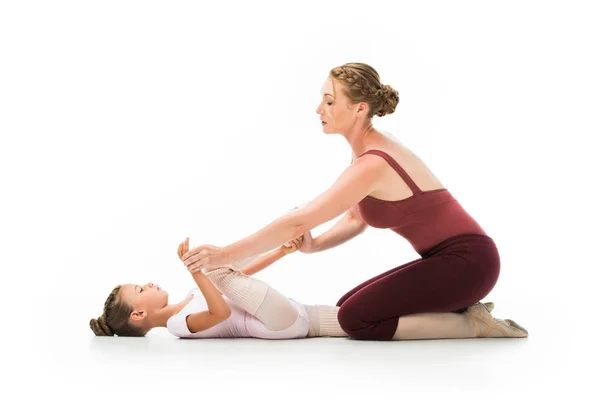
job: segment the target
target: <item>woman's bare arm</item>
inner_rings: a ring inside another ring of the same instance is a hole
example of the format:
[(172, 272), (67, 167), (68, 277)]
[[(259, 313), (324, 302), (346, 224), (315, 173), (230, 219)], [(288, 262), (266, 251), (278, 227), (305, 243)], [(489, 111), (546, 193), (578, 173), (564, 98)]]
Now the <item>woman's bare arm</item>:
[(331, 228), (314, 239), (313, 253), (324, 251), (340, 245), (350, 240), (364, 232), (368, 226), (362, 219), (354, 207), (350, 210)]
[(184, 262), (190, 271), (202, 267), (218, 266), (237, 261), (261, 253), (267, 252), (279, 246), (348, 211), (373, 191), (385, 170), (389, 165), (384, 158), (368, 155), (358, 159), (340, 175), (334, 184), (302, 208), (284, 216), (280, 217), (253, 234), (224, 247), (218, 247), (210, 245), (200, 245), (184, 255)]

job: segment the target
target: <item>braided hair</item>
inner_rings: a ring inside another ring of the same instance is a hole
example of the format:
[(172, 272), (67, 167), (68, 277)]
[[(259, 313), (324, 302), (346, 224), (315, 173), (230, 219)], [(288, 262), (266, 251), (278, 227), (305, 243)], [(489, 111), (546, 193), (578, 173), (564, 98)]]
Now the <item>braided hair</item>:
[(111, 292), (105, 302), (103, 314), (98, 319), (91, 319), (89, 323), (90, 327), (96, 336), (144, 336), (148, 330), (129, 323), (129, 317), (133, 309), (130, 305), (123, 300), (120, 294), (122, 286), (118, 284)]
[(393, 113), (399, 101), (398, 91), (394, 89), (389, 85), (383, 85), (380, 81), (379, 73), (372, 67), (363, 63), (348, 63), (334, 68), (330, 71), (330, 76), (343, 84), (343, 93), (349, 98), (351, 103), (355, 104), (361, 102), (366, 102), (369, 106), (369, 112), (368, 117), (371, 118), (375, 115), (382, 117), (382, 116)]

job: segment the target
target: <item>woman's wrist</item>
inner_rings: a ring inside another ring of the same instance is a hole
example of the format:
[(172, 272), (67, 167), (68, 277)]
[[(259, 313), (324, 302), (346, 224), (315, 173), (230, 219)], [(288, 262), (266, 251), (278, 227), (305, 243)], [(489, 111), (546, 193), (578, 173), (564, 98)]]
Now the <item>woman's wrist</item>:
[(219, 259), (219, 263), (223, 265), (229, 265), (235, 262), (239, 261), (240, 260), (234, 258), (233, 256), (234, 256), (233, 252), (231, 250), (230, 246), (226, 246), (222, 248), (222, 256), (220, 261)]

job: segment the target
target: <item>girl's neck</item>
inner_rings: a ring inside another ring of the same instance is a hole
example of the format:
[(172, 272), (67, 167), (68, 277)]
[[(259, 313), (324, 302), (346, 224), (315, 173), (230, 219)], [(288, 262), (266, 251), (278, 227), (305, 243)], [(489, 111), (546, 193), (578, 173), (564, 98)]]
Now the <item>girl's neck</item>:
[(151, 323), (152, 327), (166, 327), (168, 319), (179, 312), (192, 300), (193, 296), (190, 297), (177, 304), (169, 304), (156, 312), (151, 319)]

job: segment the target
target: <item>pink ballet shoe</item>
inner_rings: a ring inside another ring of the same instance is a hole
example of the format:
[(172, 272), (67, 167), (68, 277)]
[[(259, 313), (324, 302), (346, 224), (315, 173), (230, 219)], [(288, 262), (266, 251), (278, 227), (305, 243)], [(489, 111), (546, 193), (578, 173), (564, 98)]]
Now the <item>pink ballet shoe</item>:
[(527, 330), (512, 320), (508, 319), (494, 319), (490, 312), (492, 310), (485, 304), (479, 302), (467, 308), (466, 314), (474, 325), (476, 329), (476, 337), (494, 337), (517, 338), (524, 338), (529, 336)]

